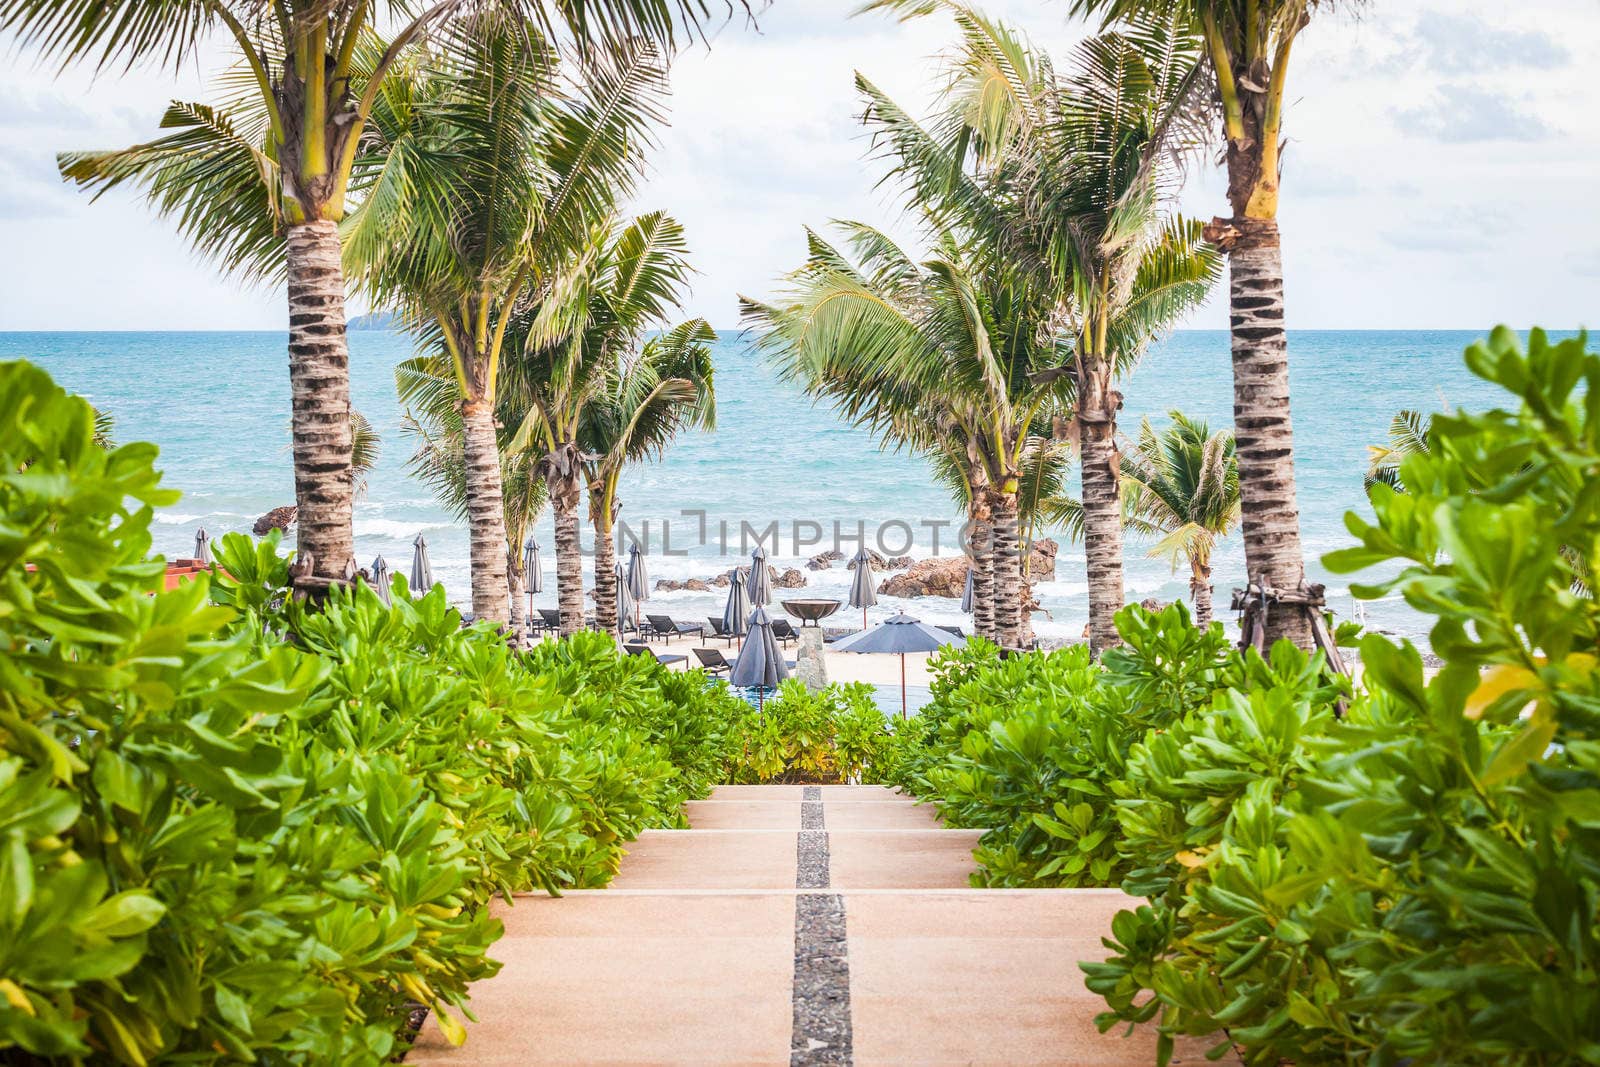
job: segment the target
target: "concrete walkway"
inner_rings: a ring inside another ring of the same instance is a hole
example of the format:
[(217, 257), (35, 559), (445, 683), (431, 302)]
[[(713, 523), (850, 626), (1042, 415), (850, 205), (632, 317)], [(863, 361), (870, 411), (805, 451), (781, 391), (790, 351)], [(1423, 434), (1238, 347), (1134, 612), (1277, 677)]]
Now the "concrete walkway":
[[(500, 910), (507, 933), (490, 951), (504, 969), (473, 989), (468, 1042), (452, 1050), (428, 1022), (407, 1064), (529, 1065), (534, 1064), (1056, 1064), (1142, 1067), (1155, 1063), (1154, 1032), (1100, 1035), (1092, 1022), (1104, 1003), (1086, 990), (1076, 960), (1102, 958), (1101, 937), (1130, 898), (1114, 890), (974, 890), (967, 887), (976, 832), (941, 828), (931, 809), (879, 786), (725, 786), (689, 807), (690, 831), (649, 831), (631, 848), (612, 887), (553, 898), (531, 894)], [(1200, 1064), (1209, 1041), (1180, 1044), (1174, 1063)]]

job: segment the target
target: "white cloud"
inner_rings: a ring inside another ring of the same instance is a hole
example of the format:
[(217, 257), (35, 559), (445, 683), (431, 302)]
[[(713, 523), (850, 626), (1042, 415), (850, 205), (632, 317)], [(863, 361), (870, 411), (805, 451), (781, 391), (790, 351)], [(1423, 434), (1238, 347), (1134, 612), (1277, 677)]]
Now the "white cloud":
[(1502, 141), (1540, 141), (1554, 136), (1557, 132), (1524, 104), (1499, 94), (1467, 85), (1443, 85), (1434, 97), (1420, 107), (1399, 109), (1394, 112), (1395, 121), (1403, 132), (1451, 144), (1461, 144)]
[[(1476, 326), (1495, 319), (1566, 326), (1595, 318), (1593, 249), (1600, 247), (1600, 208), (1592, 194), (1600, 163), (1600, 85), (1572, 58), (1600, 53), (1600, 11), (1591, 0), (1525, 0), (1514, 7), (1485, 0), (1384, 0), (1347, 15), (1319, 16), (1294, 55), (1282, 213), (1291, 325), (1322, 328)], [(687, 227), (699, 271), (688, 310), (726, 329), (736, 326), (736, 293), (764, 296), (804, 255), (802, 227), (846, 216), (901, 227), (892, 191), (876, 188), (881, 166), (866, 160), (853, 74), (860, 69), (897, 100), (918, 108), (932, 89), (930, 59), (952, 39), (949, 23), (937, 18), (901, 24), (883, 15), (848, 18), (860, 0), (774, 0), (753, 31), (739, 19), (678, 59), (671, 127), (663, 131), (638, 206), (671, 210)], [(91, 205), (86, 195), (55, 185), (51, 160), (63, 148), (116, 146), (149, 136), (169, 98), (201, 94), (204, 70), (100, 78), (0, 67), (0, 158), (16, 162), (0, 176), (0, 242), (23, 253), (0, 260), (0, 328), (281, 327), (280, 294), (243, 289), (200, 262), (131, 196), (117, 192)], [(989, 7), (1025, 28), (1037, 43), (1062, 58), (1083, 31), (1066, 20), (1062, 0), (998, 0)], [(1214, 168), (1197, 168), (1183, 197), (1185, 211), (1205, 218), (1225, 212), (1222, 181)], [(1220, 294), (1190, 325), (1217, 328), (1227, 325)], [(1482, 139), (1508, 127), (1521, 137)], [(1559, 132), (1542, 140), (1525, 139), (1534, 130)]]

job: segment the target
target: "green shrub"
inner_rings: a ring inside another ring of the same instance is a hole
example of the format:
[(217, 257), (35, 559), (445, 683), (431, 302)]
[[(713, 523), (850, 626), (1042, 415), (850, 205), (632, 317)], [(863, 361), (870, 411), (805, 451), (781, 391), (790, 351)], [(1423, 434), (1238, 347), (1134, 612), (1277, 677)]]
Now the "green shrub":
[(1600, 1061), (1600, 673), (1596, 669), (1600, 614), (1588, 586), (1600, 548), (1600, 360), (1579, 340), (1554, 343), (1535, 331), (1524, 354), (1514, 334), (1502, 329), (1466, 353), (1469, 368), (1517, 397), (1517, 409), (1435, 416), (1427, 454), (1409, 457), (1400, 470), (1407, 494), (1372, 488), (1375, 522), (1348, 519), (1362, 546), (1328, 557), (1337, 571), (1386, 565), (1387, 577), (1356, 592), (1371, 597), (1393, 591), (1435, 618), (1430, 640), (1446, 666), (1428, 680), (1417, 650), (1372, 635), (1361, 643), (1365, 685), (1341, 720), (1311, 661), (1281, 645), (1267, 662), (1229, 657), (1216, 692), (1131, 751), (1120, 814), (1132, 888), (1151, 902), (1117, 917), (1110, 961), (1084, 967), (1110, 1006), (1101, 1025), (1154, 1019), (1163, 1031), (1163, 1060), (1173, 1035), (1226, 1033), (1250, 1063), (1556, 1064)]
[(151, 510), (176, 498), (160, 488), (153, 445), (94, 446), (92, 411), (28, 364), (0, 364), (0, 385), (0, 753), (0, 1049), (105, 1062), (384, 1063), (395, 1051), (410, 1003), (424, 1003), (452, 1041), (465, 1035), (448, 1009), (461, 1007), (467, 984), (496, 972), (486, 952), (502, 930), (485, 905), (495, 893), (605, 884), (626, 842), (646, 826), (681, 824), (682, 802), (722, 776), (734, 703), (720, 687), (619, 656), (603, 639), (581, 638), (518, 655), (486, 627), (464, 629), (439, 590), (412, 601), (398, 582), (392, 609), (368, 589), (336, 593), (315, 613), (284, 596), (288, 569), (275, 544), (229, 534), (218, 546), (219, 575), (162, 592), (162, 561), (149, 559)]
[(875, 781), (884, 762), (891, 737), (887, 720), (872, 698), (872, 688), (864, 683), (834, 684), (814, 693), (797, 679), (784, 680), (775, 696), (758, 707), (739, 701), (744, 710), (737, 727), (729, 781), (737, 783)]

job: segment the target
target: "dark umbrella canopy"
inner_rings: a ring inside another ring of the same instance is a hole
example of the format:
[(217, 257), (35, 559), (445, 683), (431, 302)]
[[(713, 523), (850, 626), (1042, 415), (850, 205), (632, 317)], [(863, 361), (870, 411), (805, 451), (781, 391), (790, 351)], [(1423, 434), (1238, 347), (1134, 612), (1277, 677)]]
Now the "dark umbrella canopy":
[(964, 588), (961, 600), (961, 609), (963, 613), (971, 614), (973, 610), (975, 575), (974, 569), (969, 567), (966, 572)]
[(644, 553), (638, 543), (630, 545), (626, 576), (626, 582), (630, 594), (636, 604), (649, 599), (649, 580), (647, 572)]
[(626, 621), (632, 620), (636, 609), (633, 597), (621, 563), (616, 563), (615, 568), (617, 583), (617, 621), (619, 633)]
[(434, 580), (427, 552), (427, 543), (424, 535), (419, 533), (413, 542), (415, 547), (409, 582), (410, 588), (415, 593), (424, 594), (433, 588)]
[(764, 608), (757, 606), (749, 615), (749, 636), (733, 665), (729, 677), (730, 684), (741, 687), (775, 688), (788, 677), (788, 671), (771, 629), (771, 620)]
[(751, 612), (744, 580), (737, 568), (729, 572), (729, 594), (722, 618), (722, 623), (728, 634), (741, 635), (747, 632), (747, 618)]
[(948, 632), (901, 613), (891, 617), (874, 628), (836, 640), (829, 650), (840, 652), (906, 654), (933, 651), (947, 644), (960, 643), (960, 639)]
[(899, 612), (874, 628), (840, 639), (834, 643), (831, 650), (840, 652), (896, 654), (900, 656), (903, 718), (908, 714), (905, 655), (912, 653), (929, 652), (948, 644), (960, 643), (960, 639), (950, 633)]
[(389, 566), (384, 558), (380, 555), (373, 562), (370, 569), (372, 586), (379, 599), (386, 605), (392, 604), (392, 574)]
[(539, 545), (531, 535), (525, 542), (523, 554), (524, 587), (529, 596), (543, 592), (542, 577), (542, 565)]
[(772, 602), (771, 582), (766, 561), (767, 557), (764, 549), (759, 545), (752, 551), (752, 563), (749, 570), (747, 593), (752, 606), (763, 606)]
[(195, 558), (203, 565), (212, 565), (213, 559), (210, 544), (210, 536), (204, 528), (197, 529), (195, 544)]

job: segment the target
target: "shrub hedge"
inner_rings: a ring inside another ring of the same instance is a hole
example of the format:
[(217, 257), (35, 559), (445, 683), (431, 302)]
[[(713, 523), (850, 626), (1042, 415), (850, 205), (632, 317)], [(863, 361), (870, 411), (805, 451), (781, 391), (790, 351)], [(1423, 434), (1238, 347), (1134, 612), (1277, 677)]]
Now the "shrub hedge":
[(1156, 617), (1133, 607), (1118, 617), (1125, 643), (1097, 674), (1080, 655), (1056, 653), (998, 662), (979, 646), (946, 656), (921, 730), (908, 731), (895, 774), (957, 821), (984, 827), (980, 884), (1116, 884), (1147, 902), (1117, 915), (1105, 962), (1084, 961), (1089, 986), (1108, 1001), (1100, 1024), (1154, 1023), (1164, 1064), (1177, 1034), (1216, 1035), (1252, 1063), (1539, 1064), (1600, 1063), (1600, 613), (1591, 590), (1600, 546), (1600, 361), (1581, 338), (1556, 342), (1535, 330), (1526, 346), (1503, 328), (1467, 352), (1468, 368), (1510, 394), (1508, 409), (1435, 416), (1426, 452), (1404, 460), (1401, 493), (1380, 485), (1370, 491), (1375, 520), (1347, 520), (1360, 545), (1327, 558), (1336, 571), (1381, 567), (1380, 581), (1352, 588), (1361, 596), (1398, 595), (1434, 619), (1429, 641), (1445, 666), (1430, 678), (1415, 647), (1372, 634), (1360, 640), (1363, 681), (1356, 691), (1286, 643), (1267, 656), (1231, 651), (1218, 626), (1197, 632), (1180, 605)]
[(150, 559), (152, 510), (177, 498), (160, 486), (154, 445), (136, 443), (105, 451), (93, 443), (93, 411), (27, 363), (0, 364), (0, 1043), (45, 1058), (138, 1064), (154, 1062), (382, 1063), (396, 1053), (409, 1007), (423, 1003), (452, 1041), (465, 1035), (447, 1008), (461, 1006), (467, 985), (497, 970), (487, 951), (502, 930), (485, 905), (495, 893), (605, 884), (626, 842), (647, 826), (681, 825), (683, 803), (725, 777), (739, 702), (720, 687), (618, 654), (606, 637), (581, 637), (520, 656), (485, 628), (464, 629), (439, 590), (413, 601), (397, 582), (392, 609), (364, 586), (313, 612), (283, 597), (287, 566), (274, 545), (231, 534), (217, 546), (223, 574), (162, 592), (162, 561)]

